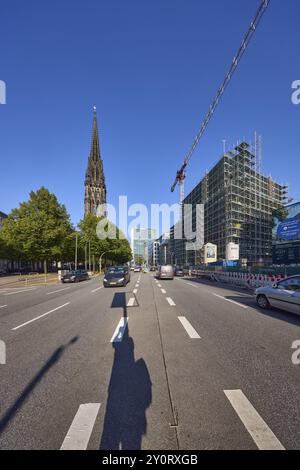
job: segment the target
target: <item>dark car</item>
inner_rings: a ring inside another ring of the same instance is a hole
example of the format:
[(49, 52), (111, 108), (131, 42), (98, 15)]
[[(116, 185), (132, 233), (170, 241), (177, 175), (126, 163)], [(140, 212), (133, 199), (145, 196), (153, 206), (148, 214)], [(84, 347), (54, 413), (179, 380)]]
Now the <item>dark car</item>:
[(150, 269), (150, 271), (156, 271), (156, 267), (155, 266), (151, 266)]
[(178, 277), (182, 277), (184, 276), (184, 272), (183, 268), (177, 267), (176, 267), (174, 271), (174, 275)]
[(127, 284), (130, 280), (130, 272), (128, 267), (120, 266), (115, 266), (108, 268), (108, 269), (105, 274), (103, 279), (103, 283), (104, 287), (113, 286), (126, 286)]
[(76, 283), (81, 281), (88, 280), (89, 278), (88, 272), (84, 270), (78, 270), (76, 271), (71, 271), (61, 277), (61, 282), (63, 283), (67, 283), (76, 282)]

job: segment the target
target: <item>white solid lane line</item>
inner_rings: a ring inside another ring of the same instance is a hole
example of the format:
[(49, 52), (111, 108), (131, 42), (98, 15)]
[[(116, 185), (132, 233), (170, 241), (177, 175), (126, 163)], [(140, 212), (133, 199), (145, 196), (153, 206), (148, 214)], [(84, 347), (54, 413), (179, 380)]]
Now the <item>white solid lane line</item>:
[(195, 338), (201, 339), (201, 338), (197, 332), (186, 318), (187, 317), (182, 316), (178, 316), (178, 318), (181, 323), (190, 337), (190, 338), (197, 339)]
[(49, 311), (24, 323), (13, 328), (12, 330), (16, 330), (33, 322), (54, 312), (70, 304), (70, 302), (68, 302), (64, 304)]
[(28, 292), (29, 290), (29, 292), (37, 288), (33, 287), (32, 288), (24, 289), (17, 291), (10, 292), (2, 294), (5, 296), (21, 293)]
[(245, 309), (249, 308), (248, 307), (242, 304), (222, 296), (215, 293), (213, 293), (213, 295), (221, 299), (237, 305)]
[(111, 343), (114, 342), (121, 342), (128, 322), (128, 317), (122, 317), (119, 322), (117, 327), (110, 341)]
[(86, 450), (100, 408), (101, 403), (90, 403), (80, 405), (62, 445), (60, 450)]
[(46, 293), (46, 295), (48, 295), (63, 291), (68, 290), (66, 289), (70, 289), (70, 287), (67, 287), (57, 290)]
[(105, 286), (101, 286), (99, 287), (94, 289), (89, 293), (93, 293), (103, 288)]
[(285, 450), (280, 442), (271, 430), (246, 397), (241, 390), (224, 390), (224, 392), (229, 401), (257, 446), (261, 450)]
[(169, 297), (166, 297), (167, 302), (168, 300), (169, 305), (174, 306), (176, 305), (173, 300)]
[(134, 297), (131, 297), (128, 302), (127, 305), (129, 307), (133, 306), (135, 301)]
[(195, 288), (199, 288), (200, 287), (192, 283), (185, 281), (180, 280), (182, 281), (180, 281), (179, 279), (177, 280), (184, 283), (185, 284)]
[(161, 289), (161, 292), (164, 294), (166, 294), (166, 291), (163, 289)]
[(7, 307), (7, 305), (2, 305), (1, 307), (0, 305), (0, 309)]

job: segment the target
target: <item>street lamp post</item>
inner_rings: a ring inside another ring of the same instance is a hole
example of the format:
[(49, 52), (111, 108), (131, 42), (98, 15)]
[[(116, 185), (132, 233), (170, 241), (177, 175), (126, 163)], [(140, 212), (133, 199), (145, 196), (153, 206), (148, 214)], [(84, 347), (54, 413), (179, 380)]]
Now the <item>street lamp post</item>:
[(106, 254), (110, 252), (114, 252), (117, 250), (108, 250), (104, 252), (100, 255), (99, 262), (99, 267), (100, 273), (101, 275), (102, 267), (102, 257)]

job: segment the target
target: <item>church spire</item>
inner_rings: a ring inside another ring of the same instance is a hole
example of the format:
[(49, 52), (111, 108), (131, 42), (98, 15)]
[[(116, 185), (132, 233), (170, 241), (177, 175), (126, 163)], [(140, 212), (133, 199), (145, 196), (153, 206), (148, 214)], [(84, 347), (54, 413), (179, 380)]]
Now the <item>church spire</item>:
[(96, 107), (94, 105), (93, 112), (92, 139), (85, 180), (84, 216), (90, 213), (100, 215), (105, 215), (105, 210), (104, 205), (101, 211), (97, 206), (106, 204), (106, 190), (105, 179), (103, 169), (103, 163), (101, 158), (99, 140), (97, 121)]

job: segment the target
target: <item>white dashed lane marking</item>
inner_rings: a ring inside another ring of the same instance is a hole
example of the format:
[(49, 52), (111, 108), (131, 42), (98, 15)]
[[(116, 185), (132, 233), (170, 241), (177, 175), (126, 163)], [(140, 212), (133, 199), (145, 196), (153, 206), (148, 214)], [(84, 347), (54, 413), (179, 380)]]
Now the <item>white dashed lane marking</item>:
[(135, 301), (134, 297), (131, 297), (128, 302), (127, 305), (129, 307), (133, 306)]
[(57, 290), (46, 293), (46, 295), (48, 295), (56, 293), (70, 289), (70, 287), (67, 287)]
[(94, 289), (89, 293), (93, 293), (103, 288), (105, 286), (101, 286), (99, 287)]
[(169, 305), (174, 306), (176, 305), (174, 301), (173, 302), (172, 298), (168, 297), (166, 297), (166, 299), (169, 304)]
[(164, 294), (166, 294), (166, 291), (163, 289), (161, 289), (161, 292)]
[(224, 392), (229, 401), (257, 446), (261, 450), (284, 450), (284, 448), (277, 438), (241, 390), (224, 390)]
[(112, 337), (110, 342), (121, 342), (125, 331), (127, 326), (128, 321), (128, 317), (122, 317), (119, 322), (115, 331)]
[(81, 404), (76, 414), (67, 434), (61, 447), (61, 450), (86, 450), (92, 433), (93, 429), (101, 404), (99, 403), (90, 403), (86, 404)]
[(201, 339), (201, 338), (197, 332), (186, 318), (187, 317), (181, 316), (177, 317), (185, 329), (188, 334), (190, 338), (195, 339)]

